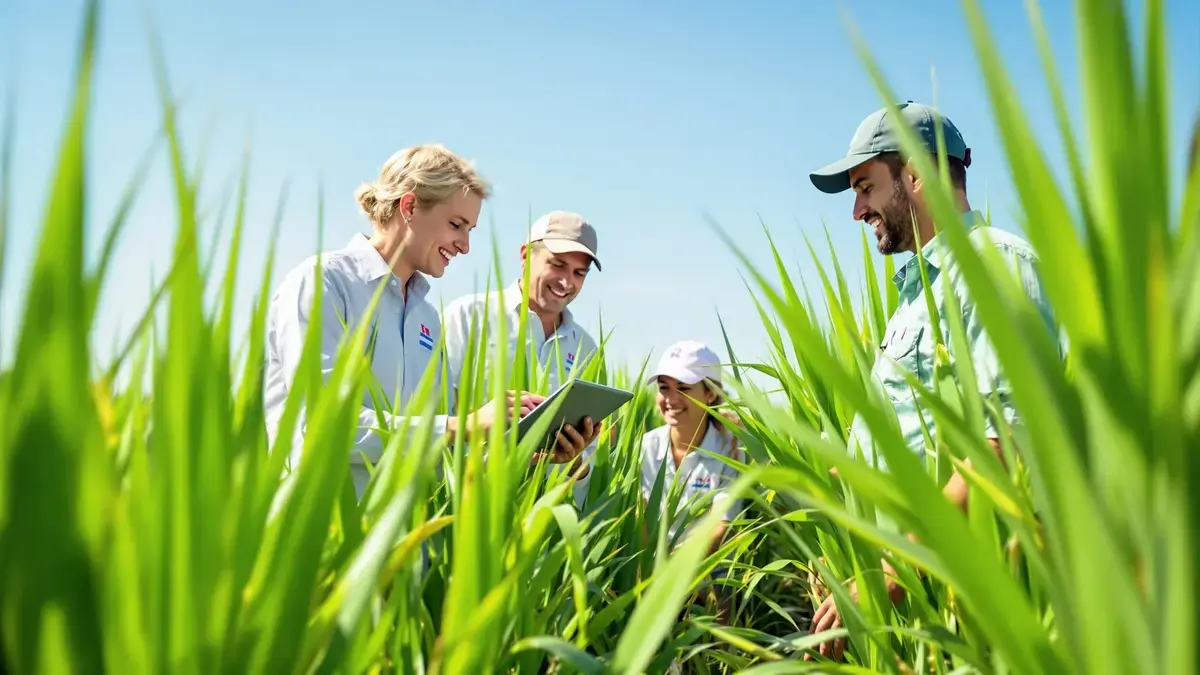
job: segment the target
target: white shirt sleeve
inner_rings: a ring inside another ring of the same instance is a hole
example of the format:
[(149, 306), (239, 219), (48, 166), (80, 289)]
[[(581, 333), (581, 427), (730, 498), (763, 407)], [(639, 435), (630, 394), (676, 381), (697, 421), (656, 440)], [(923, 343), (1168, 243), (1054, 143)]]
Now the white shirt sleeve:
[(446, 306), (443, 312), (442, 325), (447, 363), (447, 374), (449, 379), (447, 386), (450, 393), (450, 408), (452, 412), (457, 410), (457, 392), (466, 352), (468, 347), (468, 339), (470, 328), (469, 315), (465, 308), (468, 304), (459, 299)]
[(577, 479), (573, 487), (573, 494), (577, 508), (582, 509), (587, 497), (591, 479), (594, 471), (594, 457), (596, 449), (596, 442), (591, 443), (582, 452), (580, 456), (581, 464), (588, 467), (588, 474), (581, 479)]
[[(302, 355), (316, 289), (314, 266), (299, 274), (289, 288), (282, 289), (273, 302), (271, 335), (282, 376), (290, 392)], [(323, 266), (321, 280), (323, 297), (320, 332), (319, 365), (323, 382), (327, 381), (334, 368), (338, 346), (344, 332), (353, 325), (342, 326), (347, 304), (344, 290), (339, 286), (337, 276)], [(382, 439), (375, 429), (379, 426), (381, 416), (384, 425), (393, 429), (406, 424), (418, 426), (422, 418), (394, 416), (387, 411), (377, 411), (368, 405), (361, 405), (357, 418), (357, 430), (350, 462), (363, 463), (360, 453), (374, 464), (382, 457)], [(433, 434), (439, 437), (445, 434), (447, 415), (434, 416)], [(306, 427), (306, 416), (302, 413), (299, 422), (303, 431)], [(298, 458), (301, 448), (294, 448), (292, 456)]]

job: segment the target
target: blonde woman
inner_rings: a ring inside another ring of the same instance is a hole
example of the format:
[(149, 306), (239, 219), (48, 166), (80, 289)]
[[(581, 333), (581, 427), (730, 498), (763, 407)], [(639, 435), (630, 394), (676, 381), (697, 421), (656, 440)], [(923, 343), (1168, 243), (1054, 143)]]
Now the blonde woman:
[[(356, 199), (372, 224), (371, 234), (356, 233), (343, 248), (323, 253), (319, 277), (312, 257), (287, 274), (269, 306), (265, 402), (269, 440), (273, 442), (303, 349), (316, 288), (322, 287), (323, 299), (320, 320), (320, 368), (325, 378), (331, 372), (340, 339), (362, 321), (380, 283), (386, 285), (372, 318), (375, 329), (371, 369), (380, 384), (402, 407), (410, 398), (433, 357), (440, 330), (439, 314), (428, 298), (431, 278), (440, 278), (457, 257), (470, 252), (470, 232), (476, 226), (483, 200), (490, 196), (490, 186), (469, 163), (441, 145), (423, 145), (396, 152), (383, 166), (377, 180), (358, 187)], [(364, 391), (350, 462), (355, 492), (361, 497), (369, 477), (362, 456), (377, 464), (382, 454), (381, 437), (375, 432), (380, 414), (391, 429), (420, 421), (375, 410), (369, 392)], [(510, 391), (506, 399), (485, 406), (471, 414), (467, 428), (486, 430), (511, 409), (517, 395)], [(434, 419), (435, 432), (451, 440), (458, 431), (458, 418), (441, 415)], [(293, 470), (297, 467), (303, 445), (303, 415), (296, 427), (291, 457)], [(522, 393), (520, 403), (522, 417), (543, 400), (540, 396)]]

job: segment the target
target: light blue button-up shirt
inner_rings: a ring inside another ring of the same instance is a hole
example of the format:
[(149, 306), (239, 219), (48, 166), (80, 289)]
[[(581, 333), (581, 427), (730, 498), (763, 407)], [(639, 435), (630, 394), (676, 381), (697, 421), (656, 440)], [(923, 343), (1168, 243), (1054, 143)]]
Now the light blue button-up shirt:
[[(427, 297), (431, 286), (421, 274), (415, 272), (407, 285), (407, 298), (402, 297), (399, 282), (387, 263), (364, 235), (356, 234), (343, 249), (322, 254), (320, 279), (323, 289), (320, 364), (323, 377), (328, 377), (333, 368), (338, 344), (345, 332), (353, 330), (362, 321), (380, 283), (387, 285), (373, 314), (375, 333), (371, 370), (384, 392), (403, 409), (418, 386), (435, 354), (440, 328), (439, 314)], [(316, 286), (316, 255), (289, 271), (273, 296), (267, 318), (268, 339), (264, 394), (268, 437), (273, 443), (302, 352)], [(375, 466), (382, 455), (382, 439), (374, 429), (380, 425), (368, 390), (364, 390), (354, 447), (349, 460), (356, 493), (361, 497), (369, 478), (363, 455)], [(290, 459), (293, 468), (297, 467), (303, 447), (304, 412), (296, 427)], [(387, 411), (379, 411), (389, 428), (419, 423), (421, 419), (393, 416)], [(438, 438), (445, 433), (447, 416), (435, 416), (433, 431)]]
[[(933, 389), (935, 339), (929, 307), (925, 299), (918, 257), (914, 255), (891, 279), (898, 291), (898, 306), (885, 327), (885, 335), (874, 364), (872, 376), (880, 384), (896, 410), (900, 430), (907, 446), (923, 458), (925, 447), (921, 423), (923, 416), (932, 437), (936, 439), (936, 424), (930, 411), (919, 402), (904, 373), (911, 373), (926, 388)], [(952, 360), (964, 357), (954, 353), (950, 340), (948, 309), (943, 298), (946, 291), (953, 293), (960, 308), (967, 345), (980, 392), (986, 399), (997, 394), (1000, 412), (1011, 426), (1019, 423), (1018, 414), (1010, 398), (1011, 386), (979, 316), (978, 310), (951, 250), (935, 236), (922, 247), (938, 320)], [(1054, 315), (1043, 291), (1037, 267), (1038, 259), (1031, 246), (1017, 235), (984, 224), (981, 213), (971, 212), (967, 217), (976, 224), (967, 234), (970, 241), (977, 249), (989, 241), (1015, 276), (1026, 295), (1040, 311), (1051, 334), (1056, 334)], [(868, 463), (878, 462), (880, 469), (886, 468), (882, 452), (876, 457), (872, 447), (870, 430), (859, 415), (855, 417), (849, 439), (851, 451), (859, 443)], [(990, 419), (985, 419), (987, 437), (998, 435)]]
[[(511, 369), (519, 346), (517, 335), (524, 296), (518, 280), (502, 290), (471, 294), (458, 298), (445, 307), (442, 316), (445, 334), (445, 345), (452, 396), (457, 400), (454, 390), (458, 385), (469, 345), (470, 332), (475, 329), (478, 343), (476, 358), (485, 359), (497, 352), (499, 336), (498, 321), (505, 321), (508, 341), (507, 352)], [(554, 392), (565, 382), (582, 371), (597, 352), (597, 344), (588, 332), (577, 323), (568, 309), (563, 309), (562, 318), (553, 334), (546, 336), (539, 316), (528, 310), (525, 342), (531, 387), (539, 382), (543, 372), (547, 373), (548, 387), (546, 394)], [(574, 485), (574, 494), (577, 505), (581, 505), (586, 497), (591, 471)], [(596, 446), (594, 441), (581, 453), (582, 461), (591, 464)], [(484, 378), (484, 391), (490, 394), (487, 377), (489, 369)], [(485, 321), (485, 306), (490, 315)], [(555, 470), (556, 466), (550, 465), (547, 472)], [(560, 365), (563, 377), (559, 377)]]

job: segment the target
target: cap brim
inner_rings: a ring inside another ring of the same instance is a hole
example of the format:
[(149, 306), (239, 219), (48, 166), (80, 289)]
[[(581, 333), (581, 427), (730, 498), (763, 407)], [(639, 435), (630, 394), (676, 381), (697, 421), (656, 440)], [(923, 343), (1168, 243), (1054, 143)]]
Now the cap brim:
[(873, 152), (847, 156), (820, 169), (809, 174), (814, 187), (827, 194), (836, 194), (851, 188), (849, 171), (878, 156), (880, 152)]
[(560, 253), (581, 252), (591, 257), (598, 271), (602, 271), (600, 262), (595, 253), (586, 246), (580, 243), (574, 241), (557, 239), (544, 239), (543, 242), (547, 249), (554, 253)]
[[(705, 379), (705, 375), (691, 369), (666, 367), (662, 368), (648, 376), (644, 383), (648, 385), (653, 383), (661, 376), (668, 376), (681, 382), (688, 385), (693, 385), (698, 383)], [(719, 383), (719, 378), (708, 377)]]

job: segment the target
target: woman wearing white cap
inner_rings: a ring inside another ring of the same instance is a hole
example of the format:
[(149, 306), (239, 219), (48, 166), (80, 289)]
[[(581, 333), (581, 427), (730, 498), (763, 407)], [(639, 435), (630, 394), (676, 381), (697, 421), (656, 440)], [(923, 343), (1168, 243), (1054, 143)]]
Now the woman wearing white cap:
[[(673, 483), (681, 486), (680, 510), (705, 497), (712, 497), (713, 508), (724, 509), (725, 519), (714, 534), (712, 548), (716, 548), (724, 534), (726, 522), (735, 518), (742, 506), (741, 498), (731, 498), (726, 492), (738, 472), (717, 458), (695, 450), (700, 449), (741, 461), (741, 452), (737, 445), (737, 438), (711, 412), (704, 410), (698, 401), (713, 409), (722, 402), (720, 360), (714, 352), (701, 342), (683, 341), (669, 347), (646, 382), (657, 385), (657, 407), (666, 424), (645, 433), (642, 444), (642, 489), (644, 498), (649, 499), (660, 471), (665, 472), (663, 487), (663, 506), (667, 504), (666, 496)], [(668, 536), (675, 540), (682, 513), (673, 514)]]

